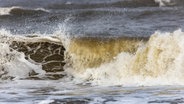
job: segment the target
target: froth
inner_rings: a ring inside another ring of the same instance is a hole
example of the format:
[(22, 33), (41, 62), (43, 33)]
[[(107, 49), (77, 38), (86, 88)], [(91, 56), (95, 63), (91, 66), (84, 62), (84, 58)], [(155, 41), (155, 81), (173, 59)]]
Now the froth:
[(20, 53), (11, 49), (8, 45), (9, 44), (1, 43), (0, 44), (1, 51), (0, 54), (0, 75), (1, 79), (14, 78), (24, 78), (29, 77), (29, 75), (33, 72), (41, 74), (45, 73), (41, 70), (41, 66), (32, 64), (33, 63), (28, 62), (25, 58), (24, 54), (22, 53)]
[[(41, 57), (34, 54), (36, 54), (40, 55), (39, 51), (43, 51), (48, 50), (47, 54), (43, 54), (46, 55), (51, 51), (51, 56), (50, 54), (45, 58), (50, 61), (45, 61), (49, 63), (45, 63), (43, 64), (45, 65), (44, 67), (48, 66), (47, 64), (49, 64), (49, 69), (47, 70), (52, 70), (51, 68), (54, 68), (50, 64), (49, 62), (54, 60), (56, 60), (51, 57), (53, 54), (53, 57), (55, 57), (60, 51), (60, 47), (59, 43), (61, 43), (59, 39), (48, 37), (29, 37), (17, 36), (19, 35), (14, 36), (8, 31), (4, 30), (6, 29), (1, 29), (0, 32), (0, 51), (1, 49), (0, 56), (0, 79), (17, 78), (25, 78), (35, 75), (41, 76), (45, 74), (45, 71), (41, 68), (43, 68), (42, 63), (37, 63), (36, 60), (30, 60), (25, 58), (27, 57), (28, 59), (27, 53), (32, 52), (30, 54), (36, 57)], [(46, 46), (42, 47), (41, 45), (43, 44), (44, 45), (51, 45), (47, 47), (49, 48), (53, 48), (53, 50), (50, 50), (49, 51)], [(26, 46), (26, 44), (30, 45), (30, 47)], [(58, 60), (62, 62), (64, 60)], [(44, 59), (39, 59), (42, 60)]]
[(9, 15), (9, 13), (11, 10), (11, 8), (0, 8), (0, 15)]
[(170, 6), (183, 5), (183, 1), (181, 0), (155, 0), (156, 3), (159, 3), (160, 6)]

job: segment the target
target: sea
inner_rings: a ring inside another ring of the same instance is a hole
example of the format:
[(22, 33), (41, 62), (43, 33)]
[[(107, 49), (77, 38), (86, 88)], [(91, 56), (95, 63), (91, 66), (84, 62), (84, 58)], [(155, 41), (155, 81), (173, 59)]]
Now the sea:
[(184, 104), (184, 0), (0, 0), (0, 104)]

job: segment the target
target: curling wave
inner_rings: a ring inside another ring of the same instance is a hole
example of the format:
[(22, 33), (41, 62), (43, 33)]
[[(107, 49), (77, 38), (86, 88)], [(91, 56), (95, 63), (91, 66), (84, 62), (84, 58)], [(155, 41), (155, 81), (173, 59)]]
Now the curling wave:
[[(33, 37), (35, 36), (30, 37), (16, 36), (11, 35), (11, 33), (5, 30), (0, 30), (0, 43), (1, 47), (0, 47), (2, 51), (0, 53), (1, 60), (0, 61), (0, 78), (3, 79), (21, 78), (38, 77), (45, 77), (45, 75), (49, 77), (58, 78), (63, 77), (63, 73), (58, 74), (55, 72), (62, 72), (64, 63), (63, 64), (64, 59), (63, 54), (64, 56), (64, 49), (62, 43), (58, 39), (50, 37)], [(53, 76), (48, 72), (53, 72), (54, 76)]]
[(147, 86), (152, 85), (184, 85), (183, 81), (184, 61), (184, 39), (184, 34), (180, 29), (172, 33), (166, 33), (156, 32), (149, 38), (141, 37), (137, 38), (133, 37), (109, 37), (105, 38), (93, 37), (73, 37), (67, 38), (58, 36), (55, 35), (51, 37), (35, 36), (29, 37), (17, 36), (9, 35), (12, 34), (4, 30), (1, 30), (0, 41), (1, 50), (0, 55), (0, 75), (1, 79), (14, 78), (25, 78), (37, 75), (47, 75), (50, 73), (54, 73), (61, 72), (62, 74), (53, 77), (61, 78), (64, 76), (68, 77), (72, 76), (72, 80), (76, 83), (90, 83), (94, 85), (120, 85), (131, 86), (129, 85), (138, 86), (143, 85)]

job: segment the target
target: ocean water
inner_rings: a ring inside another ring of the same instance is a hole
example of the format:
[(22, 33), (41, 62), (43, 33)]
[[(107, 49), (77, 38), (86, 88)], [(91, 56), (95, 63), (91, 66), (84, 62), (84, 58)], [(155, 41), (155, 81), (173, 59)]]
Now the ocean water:
[(3, 104), (161, 104), (184, 104), (184, 17), (184, 0), (10, 0), (0, 0), (0, 103)]

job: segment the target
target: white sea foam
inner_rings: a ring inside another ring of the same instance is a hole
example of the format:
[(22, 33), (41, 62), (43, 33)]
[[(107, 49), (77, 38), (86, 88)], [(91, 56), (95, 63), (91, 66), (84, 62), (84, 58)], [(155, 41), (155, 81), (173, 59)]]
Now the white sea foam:
[(1, 76), (2, 78), (11, 77), (20, 78), (24, 78), (28, 77), (31, 72), (34, 71), (37, 73), (42, 74), (44, 74), (44, 71), (41, 70), (41, 66), (37, 65), (35, 65), (32, 63), (31, 63), (25, 59), (25, 57), (24, 53), (22, 53), (15, 51), (11, 50), (11, 49), (7, 44), (1, 43), (0, 44), (1, 51), (0, 54), (0, 70)]
[(23, 8), (18, 6), (14, 6), (12, 7), (0, 7), (0, 15), (10, 15), (10, 11), (14, 9), (23, 9)]
[(174, 0), (155, 0), (156, 3), (159, 3), (160, 6), (164, 6), (171, 5), (169, 6), (174, 5), (176, 4), (176, 1)]
[(38, 103), (39, 104), (49, 104), (55, 101), (53, 100), (44, 100)]
[(0, 76), (2, 79), (10, 77), (19, 78), (24, 78), (29, 77), (29, 74), (34, 71), (35, 72), (41, 75), (45, 74), (45, 71), (43, 71), (41, 65), (29, 62), (29, 61), (25, 59), (25, 54), (21, 52), (14, 50), (10, 47), (9, 46), (12, 41), (17, 41), (15, 40), (21, 39), (21, 36), (17, 36), (16, 38), (12, 36), (10, 32), (5, 30), (6, 29), (1, 29), (0, 32), (0, 39), (1, 37), (0, 44), (0, 51), (1, 49), (0, 56)]
[(1, 6), (0, 11), (0, 15), (9, 15), (9, 14), (13, 7), (7, 8), (9, 7), (7, 7), (2, 8)]

